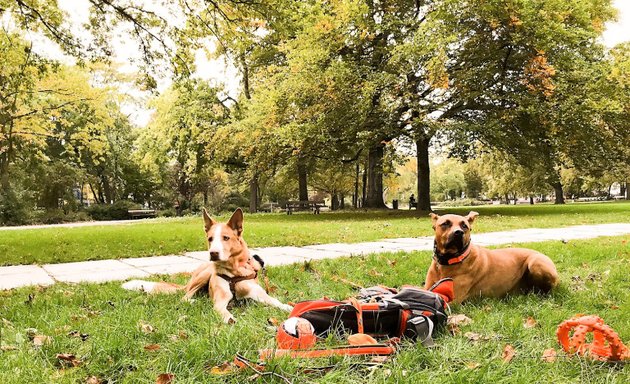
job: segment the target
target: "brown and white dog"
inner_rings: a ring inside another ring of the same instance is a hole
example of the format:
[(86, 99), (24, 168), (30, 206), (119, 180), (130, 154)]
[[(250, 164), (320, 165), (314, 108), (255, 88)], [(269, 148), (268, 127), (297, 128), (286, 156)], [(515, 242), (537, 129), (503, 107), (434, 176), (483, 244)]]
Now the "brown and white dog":
[(426, 277), (425, 286), (426, 290), (442, 278), (452, 278), (454, 283), (455, 302), (461, 302), (474, 296), (491, 297), (500, 297), (509, 293), (530, 291), (547, 292), (557, 286), (559, 278), (554, 264), (550, 258), (534, 250), (521, 248), (489, 249), (472, 244), (470, 233), (478, 212), (471, 212), (466, 216), (450, 214), (441, 216), (431, 213), (432, 222), (435, 233), (434, 256)]
[(227, 223), (218, 223), (210, 217), (205, 209), (203, 210), (204, 228), (208, 244), (210, 262), (202, 264), (194, 271), (189, 282), (184, 286), (170, 283), (133, 280), (123, 284), (122, 287), (129, 290), (139, 290), (151, 293), (173, 293), (181, 290), (185, 291), (184, 300), (190, 300), (194, 294), (206, 288), (214, 303), (214, 308), (221, 316), (223, 321), (232, 324), (235, 320), (227, 308), (228, 304), (233, 297), (242, 298), (249, 298), (290, 312), (293, 308), (268, 295), (258, 283), (258, 273), (262, 268), (261, 261), (250, 254), (248, 247), (242, 236), (243, 230), (243, 212), (239, 207), (233, 214)]

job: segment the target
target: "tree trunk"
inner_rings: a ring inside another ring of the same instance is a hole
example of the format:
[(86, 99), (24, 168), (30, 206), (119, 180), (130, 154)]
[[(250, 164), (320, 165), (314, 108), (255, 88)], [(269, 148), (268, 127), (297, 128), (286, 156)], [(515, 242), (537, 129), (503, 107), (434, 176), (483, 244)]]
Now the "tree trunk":
[(336, 210), (339, 208), (339, 204), (338, 195), (333, 190), (333, 193), (331, 195), (331, 210), (335, 211)]
[(416, 140), (417, 158), (417, 191), (418, 195), (417, 200), (417, 210), (424, 211), (431, 211), (430, 192), (430, 174), (429, 149), (430, 137), (422, 136)]
[(554, 204), (565, 204), (565, 201), (563, 193), (563, 187), (560, 181), (555, 181), (557, 182), (552, 183), (553, 189), (554, 187), (555, 197)]
[(372, 208), (386, 208), (383, 198), (383, 163), (384, 145), (380, 143), (370, 149), (368, 155), (368, 167), (367, 171), (368, 173), (367, 177), (368, 181), (366, 202), (365, 203), (365, 207)]
[(530, 205), (534, 205), (534, 199), (532, 195), (530, 195), (529, 198)]
[(259, 176), (255, 175), (250, 179), (250, 190), (249, 209), (249, 213), (256, 213), (258, 208), (258, 177)]
[(367, 193), (367, 163), (364, 169), (362, 177), (362, 189), (361, 208), (365, 207), (366, 203)]
[(298, 155), (297, 166), (298, 177), (299, 197), (299, 201), (308, 201), (308, 191), (307, 174), (307, 170), (305, 160), (302, 155)]
[(360, 169), (359, 160), (356, 161), (356, 166), (355, 181), (353, 198), (352, 200), (353, 208), (358, 208), (359, 190), (359, 173)]
[(340, 194), (339, 197), (339, 209), (344, 210), (345, 208), (345, 196), (344, 194)]
[(509, 197), (508, 193), (505, 193), (504, 198), (505, 196), (505, 201), (506, 205), (509, 205), (510, 203)]

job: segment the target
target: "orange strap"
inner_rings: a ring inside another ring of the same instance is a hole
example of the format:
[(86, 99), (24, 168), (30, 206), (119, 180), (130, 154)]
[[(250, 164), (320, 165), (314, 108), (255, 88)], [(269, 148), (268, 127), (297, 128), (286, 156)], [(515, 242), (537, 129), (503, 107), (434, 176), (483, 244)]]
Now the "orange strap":
[[(605, 324), (603, 320), (597, 316), (592, 315), (588, 316), (577, 316), (560, 324), (557, 330), (557, 334), (558, 340), (565, 352), (574, 354), (583, 355), (588, 354), (599, 360), (616, 361), (630, 359), (630, 352), (620, 339), (618, 335), (612, 328)], [(591, 332), (593, 333), (593, 339), (592, 343), (585, 343), (586, 335)], [(570, 336), (571, 330), (574, 333)]]
[(352, 297), (347, 300), (356, 308), (357, 312), (357, 326), (358, 328), (357, 333), (364, 333), (364, 329), (362, 313), (361, 304), (356, 298)]
[(264, 349), (260, 350), (260, 360), (265, 361), (277, 357), (289, 356), (292, 358), (316, 358), (334, 356), (345, 356), (368, 355), (390, 355), (396, 352), (396, 347), (391, 345), (377, 344), (379, 345), (359, 346), (346, 346), (337, 348), (325, 349), (302, 350), (280, 349)]

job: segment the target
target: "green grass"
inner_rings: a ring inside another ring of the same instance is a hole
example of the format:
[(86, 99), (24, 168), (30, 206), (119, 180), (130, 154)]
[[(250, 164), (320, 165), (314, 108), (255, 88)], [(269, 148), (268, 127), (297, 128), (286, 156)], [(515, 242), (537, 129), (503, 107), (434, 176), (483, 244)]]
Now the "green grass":
[[(0, 265), (37, 264), (174, 254), (205, 249), (201, 217), (161, 219), (110, 226), (101, 226), (70, 228), (54, 228), (6, 231), (0, 231)], [(423, 213), (421, 217), (414, 211), (358, 211), (354, 212), (327, 212), (320, 215), (313, 215), (305, 213), (288, 216), (283, 214), (267, 214), (245, 215), (245, 237), (251, 247), (291, 245), (297, 246), (322, 243), (371, 241), (385, 238), (427, 236), (432, 232), (428, 216)], [(496, 206), (451, 208), (437, 211), (441, 213), (451, 212), (464, 214), (473, 209), (481, 214), (475, 225), (475, 231), (482, 232), (538, 227), (542, 228), (612, 222), (627, 222), (630, 212), (630, 202), (613, 203), (569, 204), (564, 206), (544, 205)]]
[[(57, 284), (48, 288), (27, 288), (0, 293), (0, 345), (16, 347), (13, 351), (0, 352), (0, 383), (83, 383), (91, 375), (111, 383), (154, 383), (158, 374), (168, 372), (175, 375), (177, 383), (220, 382), (281, 382), (277, 380), (251, 380), (251, 370), (220, 377), (209, 375), (207, 368), (232, 359), (238, 351), (255, 360), (258, 348), (274, 347), (274, 329), (266, 322), (269, 317), (284, 319), (286, 315), (278, 310), (253, 303), (232, 308), (238, 322), (232, 326), (222, 324), (212, 309), (209, 298), (200, 297), (193, 303), (183, 303), (178, 295), (149, 296), (122, 290), (119, 282), (99, 285), (84, 284), (76, 285)], [(498, 299), (486, 299), (452, 307), (453, 313), (462, 313), (473, 319), (473, 323), (462, 327), (459, 335), (441, 334), (434, 349), (428, 350), (419, 345), (408, 344), (382, 367), (372, 371), (352, 366), (362, 358), (335, 358), (312, 361), (278, 360), (269, 367), (297, 383), (310, 382), (335, 383), (429, 382), (446, 383), (627, 383), (630, 371), (627, 365), (614, 365), (566, 356), (558, 350), (555, 334), (557, 324), (577, 313), (600, 315), (618, 332), (623, 340), (630, 343), (630, 275), (627, 270), (630, 259), (630, 235), (564, 243), (557, 241), (524, 245), (548, 254), (555, 262), (561, 276), (561, 286), (549, 296), (525, 295)], [(430, 261), (430, 252), (386, 254), (318, 261), (310, 264), (271, 268), (268, 272), (273, 294), (285, 302), (326, 297), (342, 299), (356, 292), (353, 288), (332, 278), (339, 276), (365, 286), (380, 284), (392, 286), (421, 283)], [(52, 341), (40, 348), (34, 347), (26, 335), (28, 328), (36, 328), (38, 333), (52, 337)], [(56, 353), (71, 353), (84, 362), (78, 367), (61, 368)], [(335, 369), (323, 376), (304, 373), (302, 368), (335, 364)], [(546, 348), (556, 348), (560, 357), (552, 364), (539, 359)], [(516, 355), (510, 363), (501, 361), (501, 352), (507, 343), (515, 347)], [(488, 337), (487, 341), (471, 342), (463, 335), (467, 332), (475, 332)], [(537, 326), (529, 329), (522, 326), (529, 315), (538, 321)], [(152, 325), (155, 331), (145, 334), (140, 328), (142, 321)], [(89, 335), (85, 341), (68, 335), (73, 331)], [(161, 348), (153, 352), (143, 349), (148, 344), (158, 344)], [(179, 276), (168, 280), (184, 282), (187, 277)]]

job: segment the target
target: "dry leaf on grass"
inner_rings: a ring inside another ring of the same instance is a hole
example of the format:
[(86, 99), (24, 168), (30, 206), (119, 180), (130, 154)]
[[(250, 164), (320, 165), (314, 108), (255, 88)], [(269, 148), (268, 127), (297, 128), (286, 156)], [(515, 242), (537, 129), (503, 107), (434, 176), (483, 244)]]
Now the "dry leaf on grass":
[(34, 335), (32, 341), (34, 346), (39, 347), (40, 347), (51, 342), (52, 338), (48, 336), (44, 335)]
[(56, 354), (56, 356), (57, 360), (58, 358), (62, 363), (67, 365), (70, 364), (75, 367), (77, 367), (82, 364), (81, 360), (77, 359), (75, 355), (67, 353), (60, 353)]
[(533, 317), (529, 316), (524, 322), (523, 326), (525, 327), (523, 328), (532, 328), (536, 326), (538, 322)]
[(513, 346), (509, 344), (506, 344), (504, 348), (502, 354), (502, 360), (505, 362), (510, 362), (514, 357), (516, 353), (516, 352)]
[(395, 267), (397, 262), (397, 260), (391, 260), (387, 259), (387, 264), (391, 267)]
[(453, 324), (448, 324), (447, 326), (448, 330), (453, 336), (457, 335), (461, 333), (461, 331), (457, 325)]
[(169, 373), (165, 373), (158, 375), (158, 376), (156, 380), (156, 384), (172, 384), (174, 381), (175, 376), (173, 374)]
[(154, 327), (151, 325), (141, 320), (139, 323), (139, 327), (142, 332), (147, 334), (152, 333), (155, 331)]
[(548, 362), (553, 362), (556, 360), (557, 354), (556, 350), (554, 348), (550, 348), (543, 351), (542, 357), (543, 361)]
[(156, 351), (162, 348), (159, 346), (161, 345), (155, 344), (144, 345), (144, 349), (148, 351)]
[(279, 324), (279, 320), (277, 318), (271, 317), (267, 319), (269, 325), (276, 326), (276, 328)]
[(370, 360), (371, 363), (384, 363), (388, 361), (389, 360), (389, 356), (373, 356)]
[(225, 375), (233, 373), (235, 369), (235, 366), (230, 362), (225, 361), (227, 362), (225, 362), (218, 366), (213, 366), (210, 370), (210, 374), (215, 375)]
[(103, 382), (102, 380), (95, 376), (91, 376), (86, 379), (86, 384), (102, 384)]
[(371, 276), (374, 277), (380, 277), (384, 276), (384, 274), (380, 272), (379, 272), (374, 268), (367, 273)]
[(4, 352), (17, 350), (17, 347), (9, 345), (5, 345), (0, 347), (0, 351)]
[(472, 323), (472, 319), (463, 314), (456, 314), (448, 317), (447, 323), (448, 325), (463, 326), (468, 325)]
[(478, 341), (482, 339), (485, 339), (481, 334), (473, 332), (467, 332), (463, 335), (471, 341)]
[(481, 366), (481, 364), (477, 362), (467, 362), (466, 364), (465, 362), (465, 367), (469, 369), (475, 369)]

